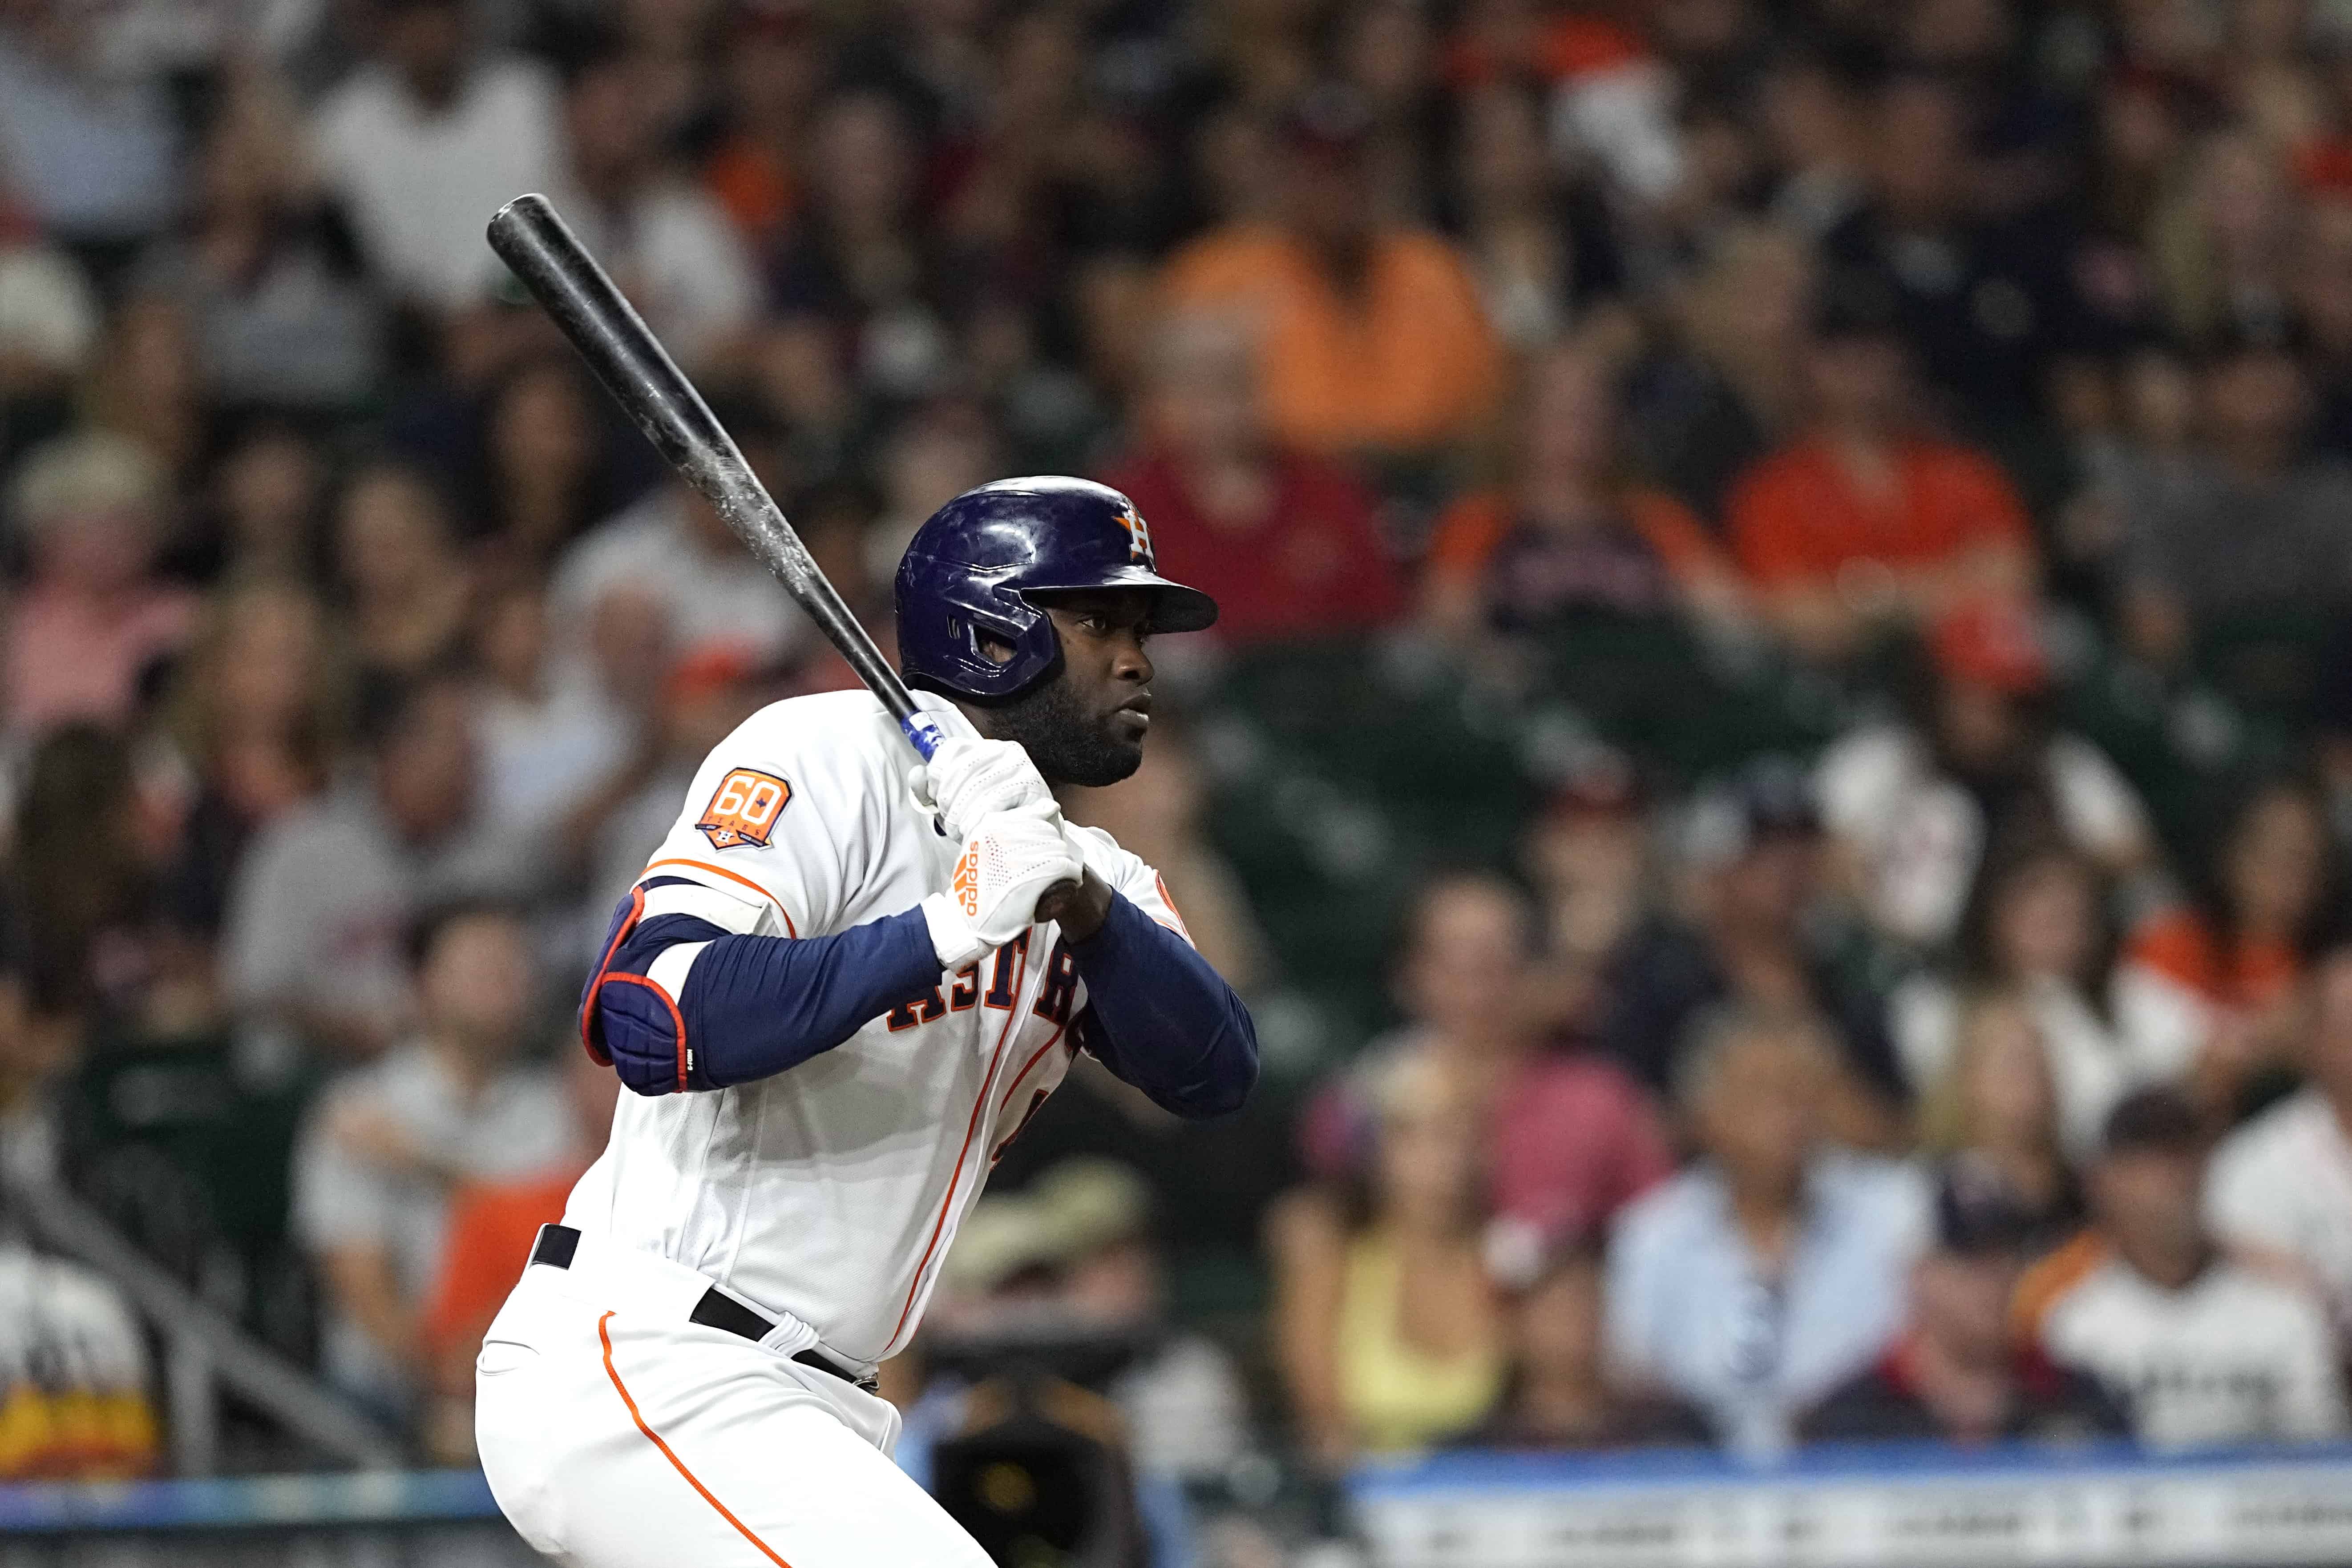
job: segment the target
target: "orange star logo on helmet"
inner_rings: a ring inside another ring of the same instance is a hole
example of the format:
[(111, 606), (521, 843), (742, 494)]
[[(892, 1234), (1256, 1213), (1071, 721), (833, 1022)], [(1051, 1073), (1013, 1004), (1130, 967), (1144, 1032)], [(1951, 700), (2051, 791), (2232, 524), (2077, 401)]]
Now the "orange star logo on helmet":
[(1130, 560), (1141, 563), (1149, 569), (1156, 570), (1156, 559), (1148, 526), (1130, 501), (1120, 512), (1119, 520), (1130, 537)]
[(980, 908), (979, 882), (979, 845), (976, 841), (966, 845), (953, 870), (951, 889), (962, 912), (969, 917), (976, 917)]

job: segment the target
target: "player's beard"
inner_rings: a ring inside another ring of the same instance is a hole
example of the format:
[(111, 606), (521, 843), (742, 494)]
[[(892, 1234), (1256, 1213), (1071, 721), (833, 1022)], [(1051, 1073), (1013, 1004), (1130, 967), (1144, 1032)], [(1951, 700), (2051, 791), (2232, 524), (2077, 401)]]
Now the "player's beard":
[(1110, 715), (1092, 716), (1085, 711), (1073, 692), (1066, 673), (1060, 672), (1032, 692), (987, 711), (991, 737), (1021, 744), (1043, 777), (1051, 784), (1098, 788), (1120, 782), (1133, 774), (1141, 764), (1142, 743), (1124, 741), (1110, 730)]

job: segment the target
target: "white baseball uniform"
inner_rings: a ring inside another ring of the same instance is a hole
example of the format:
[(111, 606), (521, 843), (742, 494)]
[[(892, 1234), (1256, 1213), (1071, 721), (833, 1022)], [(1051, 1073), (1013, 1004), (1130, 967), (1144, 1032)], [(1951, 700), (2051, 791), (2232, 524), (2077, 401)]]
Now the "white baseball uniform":
[[(564, 1222), (581, 1234), (569, 1267), (530, 1266), (487, 1336), (477, 1370), (480, 1458), (501, 1509), (538, 1550), (589, 1568), (771, 1563), (797, 1568), (910, 1568), (986, 1563), (980, 1547), (889, 1462), (898, 1414), (853, 1382), (791, 1358), (812, 1350), (862, 1375), (914, 1335), (943, 1257), (997, 1154), (1065, 1075), (1085, 988), (1056, 926), (1046, 923), (954, 972), (829, 1050), (772, 1077), (719, 1091), (621, 1098), (607, 1150), (572, 1191)], [(874, 696), (858, 691), (802, 697), (762, 709), (712, 751), (646, 874), (648, 914), (690, 914), (730, 932), (803, 937), (829, 935), (901, 912), (948, 888), (958, 849), (910, 800), (911, 749)], [(1088, 868), (1164, 926), (1182, 930), (1155, 873), (1097, 830), (1071, 830)], [(688, 1317), (712, 1285), (776, 1325), (758, 1343)], [(951, 703), (918, 697), (950, 737), (975, 733)]]

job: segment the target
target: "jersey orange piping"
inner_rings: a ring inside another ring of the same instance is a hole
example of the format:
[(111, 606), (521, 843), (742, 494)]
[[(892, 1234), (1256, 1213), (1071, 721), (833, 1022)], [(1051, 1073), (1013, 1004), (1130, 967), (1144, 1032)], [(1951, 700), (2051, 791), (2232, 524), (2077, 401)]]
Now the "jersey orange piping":
[(777, 1568), (792, 1568), (788, 1563), (719, 1501), (685, 1465), (667, 1442), (648, 1426), (616, 1370), (607, 1325), (614, 1312), (608, 1311), (599, 1318), (598, 1326), (604, 1368), (638, 1430), (656, 1447), (693, 1490), (734, 1529)]
[(787, 934), (796, 938), (797, 931), (790, 914), (776, 896), (751, 880), (724, 868), (689, 858), (671, 857), (653, 861), (646, 868), (640, 878), (663, 866), (688, 866), (722, 877), (738, 883), (775, 906), (787, 927)]
[(1022, 1015), (1021, 1001), (1025, 981), (1027, 949), (1025, 944), (1021, 950), (1013, 992), (1013, 1007), (1010, 1009), (968, 1123), (967, 1129), (950, 1180), (902, 1310), (887, 1343), (895, 1343), (910, 1312), (952, 1203), (982, 1110), (992, 1096), (994, 1075), (1013, 1027)]

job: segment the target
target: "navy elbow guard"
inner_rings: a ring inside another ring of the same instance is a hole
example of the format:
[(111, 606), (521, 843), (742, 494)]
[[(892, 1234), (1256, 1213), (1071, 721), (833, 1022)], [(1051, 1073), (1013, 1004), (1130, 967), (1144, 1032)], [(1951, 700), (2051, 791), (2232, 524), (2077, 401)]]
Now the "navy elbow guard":
[[(643, 972), (661, 948), (678, 941), (706, 941), (725, 934), (718, 925), (687, 915), (662, 915), (645, 921), (646, 889), (635, 887), (617, 909), (602, 947), (602, 957), (583, 988), (577, 1024), (583, 1047), (597, 1063), (613, 1067), (625, 1087), (646, 1096), (712, 1086), (698, 1080), (698, 1064), (679, 1001)], [(658, 943), (642, 939), (658, 936)]]

